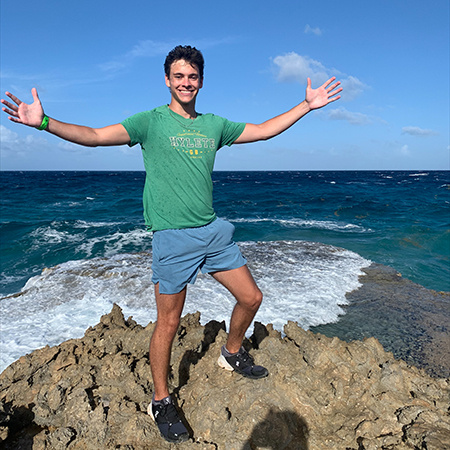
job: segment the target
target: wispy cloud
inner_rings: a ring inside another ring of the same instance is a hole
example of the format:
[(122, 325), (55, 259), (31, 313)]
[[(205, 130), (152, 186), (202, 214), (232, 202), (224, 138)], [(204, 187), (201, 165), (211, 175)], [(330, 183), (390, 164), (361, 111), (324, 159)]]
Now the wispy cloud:
[(411, 154), (411, 152), (408, 146), (409, 145), (404, 145), (400, 148), (399, 153), (403, 156), (410, 156)]
[(2, 150), (2, 158), (5, 157), (18, 156), (23, 157), (29, 153), (36, 153), (36, 148), (41, 148), (47, 144), (47, 140), (40, 135), (36, 136), (32, 135), (21, 136), (17, 133), (2, 125), (0, 125), (0, 142)]
[(430, 136), (439, 134), (435, 131), (430, 129), (423, 129), (419, 127), (415, 126), (407, 126), (402, 128), (402, 134), (408, 134), (414, 136)]
[(343, 88), (343, 92), (342, 97), (346, 100), (351, 100), (360, 95), (364, 91), (368, 89), (368, 86), (366, 85), (357, 78), (353, 76), (344, 76), (341, 80), (341, 87)]
[[(78, 70), (66, 70), (63, 68), (55, 68), (46, 73), (40, 73), (32, 74), (7, 72), (1, 74), (1, 80), (4, 85), (19, 98), (23, 101), (27, 102), (32, 101), (31, 92), (31, 87), (36, 87), (40, 95), (47, 92), (46, 102), (67, 102), (66, 98), (60, 95), (61, 90), (77, 86), (90, 85), (104, 82), (112, 77), (111, 73), (103, 72), (99, 72), (98, 69), (92, 71), (91, 68), (85, 68)], [(50, 96), (50, 94), (58, 92), (58, 96)], [(71, 101), (76, 101), (72, 98)]]
[(99, 66), (103, 71), (114, 72), (121, 70), (128, 66), (139, 58), (148, 58), (165, 54), (167, 54), (174, 46), (173, 42), (160, 42), (149, 40), (141, 41), (134, 45), (131, 50), (124, 54), (117, 57), (110, 61), (100, 64)]
[(331, 120), (339, 120), (346, 121), (353, 125), (366, 125), (372, 123), (373, 119), (369, 116), (362, 113), (348, 111), (347, 109), (343, 108), (339, 108), (333, 109), (326, 111), (326, 116)]
[(222, 39), (216, 39), (188, 40), (186, 44), (179, 41), (169, 41), (165, 42), (161, 41), (146, 40), (140, 41), (132, 47), (129, 51), (122, 55), (120, 55), (110, 61), (100, 64), (99, 66), (103, 71), (112, 72), (116, 72), (130, 66), (135, 60), (143, 58), (149, 58), (157, 56), (165, 55), (177, 45), (190, 45), (194, 46), (200, 50), (210, 48), (216, 46), (230, 43), (235, 41), (234, 37), (230, 36)]
[(304, 32), (306, 34), (313, 34), (317, 36), (321, 36), (322, 34), (322, 30), (318, 27), (312, 28), (308, 23), (305, 27)]
[(2, 145), (9, 145), (17, 143), (19, 138), (18, 134), (12, 131), (6, 127), (2, 125), (0, 125), (0, 141)]
[(369, 87), (352, 75), (347, 75), (335, 69), (329, 68), (324, 65), (320, 62), (309, 57), (300, 55), (294, 52), (283, 55), (276, 56), (273, 61), (277, 69), (277, 79), (281, 82), (298, 82), (302, 84), (306, 84), (308, 76), (312, 80), (313, 84), (320, 85), (332, 76), (336, 76), (340, 79), (343, 89), (342, 98), (345, 100), (352, 100)]

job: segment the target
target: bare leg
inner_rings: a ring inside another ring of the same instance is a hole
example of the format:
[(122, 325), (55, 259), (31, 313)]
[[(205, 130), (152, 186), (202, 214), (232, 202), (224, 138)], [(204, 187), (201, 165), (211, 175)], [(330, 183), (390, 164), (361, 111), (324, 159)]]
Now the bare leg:
[(156, 326), (151, 339), (149, 355), (154, 387), (155, 400), (161, 400), (169, 395), (168, 386), (168, 379), (171, 351), (173, 340), (177, 332), (186, 296), (186, 287), (180, 292), (176, 294), (159, 294), (159, 284), (155, 284), (155, 293), (157, 309), (157, 319)]
[(231, 292), (235, 297), (237, 302), (233, 310), (230, 322), (228, 338), (226, 345), (227, 350), (232, 353), (238, 352), (242, 344), (245, 334), (261, 304), (262, 300), (262, 294), (255, 282), (247, 266), (239, 267), (241, 268), (225, 271), (212, 273), (211, 275)]

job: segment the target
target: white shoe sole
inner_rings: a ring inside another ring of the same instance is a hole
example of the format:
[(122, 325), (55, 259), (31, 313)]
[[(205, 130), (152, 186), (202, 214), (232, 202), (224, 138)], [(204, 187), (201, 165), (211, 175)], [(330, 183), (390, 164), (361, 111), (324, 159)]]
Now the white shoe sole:
[(226, 361), (225, 357), (221, 354), (217, 361), (218, 365), (222, 368), (228, 371), (234, 371), (234, 368)]
[(153, 420), (154, 421), (155, 421), (152, 411), (152, 403), (150, 403), (147, 409), (147, 413)]

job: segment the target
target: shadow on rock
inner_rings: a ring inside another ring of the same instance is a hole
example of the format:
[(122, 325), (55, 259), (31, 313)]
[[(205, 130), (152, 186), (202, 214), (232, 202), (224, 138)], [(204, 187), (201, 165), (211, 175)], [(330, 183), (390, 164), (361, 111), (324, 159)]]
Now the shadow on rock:
[[(215, 340), (220, 330), (225, 330), (225, 323), (212, 320), (204, 326), (204, 336), (200, 346), (200, 351), (196, 350), (187, 350), (183, 356), (179, 366), (179, 385), (175, 390), (176, 394), (189, 381), (190, 367), (197, 364), (200, 359), (206, 354), (210, 346)], [(179, 335), (185, 333), (184, 327), (180, 327)]]
[(9, 406), (2, 403), (0, 406), (0, 429), (9, 429), (7, 434), (3, 437), (3, 443), (0, 439), (0, 448), (6, 450), (32, 450), (34, 436), (43, 430), (43, 429), (34, 423), (34, 415), (31, 410), (34, 405), (29, 405), (29, 408), (23, 406), (16, 408), (10, 408)]
[(270, 409), (266, 417), (262, 421), (255, 425), (250, 437), (244, 445), (242, 450), (255, 450), (260, 448), (278, 450), (308, 450), (308, 438), (309, 430), (305, 420), (293, 411), (286, 410), (282, 411), (273, 409)]
[[(179, 385), (173, 390), (177, 395), (180, 389), (188, 383), (190, 375), (191, 366), (196, 365), (205, 355), (208, 351), (211, 345), (215, 342), (220, 330), (226, 331), (225, 321), (220, 322), (213, 320), (204, 325), (204, 332), (202, 341), (199, 347), (195, 349), (188, 350), (184, 353), (178, 369), (178, 373)], [(264, 325), (258, 322), (255, 322), (254, 327), (254, 332), (249, 339), (244, 339), (244, 347), (249, 351), (252, 349), (258, 349), (260, 344), (269, 333)], [(185, 327), (182, 325), (178, 331), (178, 335), (179, 339), (183, 339), (187, 332)]]
[[(268, 336), (269, 336), (269, 333), (265, 325), (259, 322), (255, 322), (254, 325), (254, 331), (250, 338), (249, 339), (249, 344), (250, 342), (252, 348), (255, 349), (259, 349), (259, 347), (263, 340)], [(247, 350), (251, 350), (248, 347)]]

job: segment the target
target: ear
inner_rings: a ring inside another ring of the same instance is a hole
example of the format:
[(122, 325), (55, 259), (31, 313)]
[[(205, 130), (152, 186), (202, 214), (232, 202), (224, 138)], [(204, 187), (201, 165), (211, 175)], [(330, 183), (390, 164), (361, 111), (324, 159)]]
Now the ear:
[(170, 81), (168, 77), (167, 78), (167, 74), (165, 74), (165, 82), (166, 86), (170, 88)]
[(203, 87), (203, 83), (204, 79), (202, 78), (201, 78), (199, 86), (199, 90), (200, 89)]

